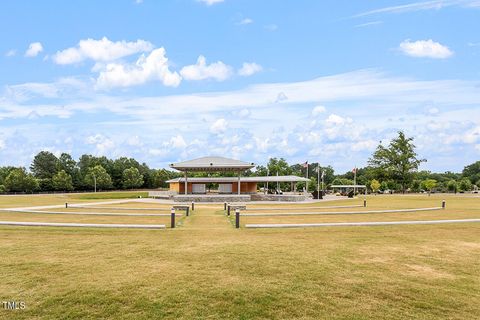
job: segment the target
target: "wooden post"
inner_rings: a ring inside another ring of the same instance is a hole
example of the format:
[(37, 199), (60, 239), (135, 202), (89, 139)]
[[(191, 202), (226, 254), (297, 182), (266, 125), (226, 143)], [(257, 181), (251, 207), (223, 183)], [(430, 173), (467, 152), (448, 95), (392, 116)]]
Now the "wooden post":
[(241, 186), (240, 178), (241, 174), (241, 171), (238, 171), (238, 184), (237, 188), (238, 188), (237, 192), (238, 190), (237, 194), (239, 195), (242, 193), (240, 192)]
[(442, 200), (442, 209), (445, 209), (446, 207), (446, 201), (444, 200)]
[(185, 189), (184, 194), (187, 195), (188, 191), (187, 193), (188, 188), (187, 175), (187, 171), (185, 171), (185, 178), (184, 187)]
[(188, 218), (189, 214), (189, 209), (191, 208), (187, 207), (186, 208), (186, 215)]
[(240, 228), (240, 211), (241, 210), (237, 209), (235, 211), (235, 222), (236, 220), (235, 224), (236, 228)]
[(227, 202), (224, 202), (224, 210), (227, 210)]
[(231, 209), (229, 204), (227, 207), (227, 216), (230, 216), (230, 211)]
[(175, 228), (175, 210), (173, 207), (171, 210), (171, 228)]
[(195, 210), (195, 206), (194, 201), (192, 201), (191, 206), (192, 211), (194, 211)]
[(368, 206), (367, 205), (367, 201), (368, 200), (364, 199), (364, 207)]
[(68, 203), (66, 201), (65, 206), (65, 208), (68, 208)]

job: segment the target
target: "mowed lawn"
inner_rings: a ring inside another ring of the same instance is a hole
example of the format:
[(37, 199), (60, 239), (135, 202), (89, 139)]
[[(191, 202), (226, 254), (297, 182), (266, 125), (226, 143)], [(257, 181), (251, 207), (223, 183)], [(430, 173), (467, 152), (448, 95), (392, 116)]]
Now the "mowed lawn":
[[(176, 229), (156, 230), (128, 230), (27, 227), (0, 227), (0, 301), (25, 301), (27, 309), (14, 311), (0, 310), (0, 319), (96, 319), (100, 318), (123, 319), (421, 319), (480, 319), (480, 223), (359, 227), (339, 227), (300, 229), (234, 229), (219, 205), (197, 205), (193, 216), (182, 219), (182, 225)], [(447, 210), (429, 212), (297, 218), (275, 217), (243, 217), (242, 223), (270, 222), (275, 223), (338, 221), (364, 221), (421, 220), (452, 218), (480, 218), (480, 197), (446, 196)], [(395, 209), (439, 206), (443, 196), (394, 196), (368, 196), (368, 208), (344, 208), (336, 211)], [(62, 204), (66, 199), (52, 196), (15, 197), (15, 206)], [(362, 199), (321, 203), (325, 206), (362, 203)], [(12, 197), (0, 197), (0, 207), (11, 207)], [(47, 216), (50, 222), (61, 216)], [(13, 221), (15, 213), (5, 213)], [(30, 219), (25, 212), (21, 221)], [(128, 218), (128, 224), (140, 221)]]

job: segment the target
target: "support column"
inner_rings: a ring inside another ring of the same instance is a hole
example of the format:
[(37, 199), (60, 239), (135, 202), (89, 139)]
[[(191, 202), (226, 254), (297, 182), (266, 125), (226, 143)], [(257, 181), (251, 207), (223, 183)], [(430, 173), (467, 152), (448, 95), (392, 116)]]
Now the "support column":
[(184, 181), (185, 189), (184, 194), (187, 195), (188, 191), (187, 193), (188, 189), (187, 175), (187, 171), (185, 171), (185, 183)]
[(241, 185), (240, 179), (241, 173), (241, 171), (238, 171), (238, 188), (237, 192), (238, 190), (238, 195), (242, 194), (241, 193), (240, 191)]

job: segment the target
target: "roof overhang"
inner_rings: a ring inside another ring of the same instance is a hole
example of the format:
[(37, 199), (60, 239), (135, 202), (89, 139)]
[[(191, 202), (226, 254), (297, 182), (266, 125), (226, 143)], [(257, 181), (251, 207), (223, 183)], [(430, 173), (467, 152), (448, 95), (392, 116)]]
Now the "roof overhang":
[[(255, 177), (240, 177), (240, 182), (262, 183), (269, 182), (300, 182), (311, 181), (303, 177), (293, 176), (257, 176)], [(193, 183), (233, 183), (238, 182), (238, 177), (194, 177), (186, 179), (188, 182)], [(185, 178), (182, 177), (165, 181), (168, 183), (185, 183)]]
[(240, 171), (244, 171), (255, 167), (256, 164), (222, 157), (203, 157), (200, 158), (182, 162), (170, 164), (170, 167), (179, 171), (200, 172), (223, 172)]

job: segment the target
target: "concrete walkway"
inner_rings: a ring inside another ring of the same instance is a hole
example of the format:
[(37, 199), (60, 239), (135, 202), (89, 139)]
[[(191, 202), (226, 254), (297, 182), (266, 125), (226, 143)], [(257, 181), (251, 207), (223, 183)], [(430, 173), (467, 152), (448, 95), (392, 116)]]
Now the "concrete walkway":
[(429, 220), (397, 221), (375, 222), (354, 222), (332, 223), (323, 223), (301, 224), (246, 224), (245, 227), (248, 228), (296, 228), (319, 227), (346, 226), (374, 226), (397, 225), (415, 225), (436, 224), (459, 223), (465, 223), (480, 222), (480, 219), (449, 219), (445, 220)]
[(143, 225), (145, 224), (102, 224), (80, 223), (58, 223), (36, 222), (28, 222), (6, 221), (0, 221), (0, 225), (19, 226), (29, 226), (52, 227), (71, 227), (78, 228), (76, 227), (91, 228), (122, 228), (145, 229), (165, 229), (165, 225), (151, 224)]

